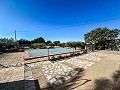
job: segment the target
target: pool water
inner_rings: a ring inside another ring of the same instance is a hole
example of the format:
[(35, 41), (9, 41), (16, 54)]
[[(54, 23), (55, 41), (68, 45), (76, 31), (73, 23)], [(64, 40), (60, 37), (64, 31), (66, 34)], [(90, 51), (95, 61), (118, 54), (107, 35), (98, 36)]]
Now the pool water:
[[(36, 49), (34, 50), (27, 50), (29, 57), (41, 56), (45, 56), (48, 55), (48, 49)], [(73, 49), (63, 48), (56, 48), (54, 49), (49, 49), (49, 55), (56, 54), (65, 53), (69, 52), (73, 52)]]

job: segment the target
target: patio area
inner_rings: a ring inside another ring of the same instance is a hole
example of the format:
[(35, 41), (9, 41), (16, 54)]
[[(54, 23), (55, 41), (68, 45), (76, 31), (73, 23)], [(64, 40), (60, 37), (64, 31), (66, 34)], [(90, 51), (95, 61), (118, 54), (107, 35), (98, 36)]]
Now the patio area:
[(119, 61), (120, 56), (118, 52), (106, 51), (95, 51), (97, 52), (92, 52), (78, 56), (72, 57), (71, 58), (54, 62), (48, 61), (43, 61), (39, 62), (40, 60), (40, 58), (34, 59), (32, 60), (38, 61), (33, 63), (24, 62), (23, 57), (23, 53), (10, 53), (2, 55), (0, 55), (0, 60), (1, 64), (0, 69), (0, 89), (6, 89), (11, 90), (15, 89), (20, 90), (40, 90), (38, 89), (45, 90), (59, 90), (64, 89), (62, 90), (71, 89), (80, 90), (93, 89), (94, 87), (94, 80), (101, 77), (105, 77), (110, 78), (112, 73), (119, 68), (120, 60)]

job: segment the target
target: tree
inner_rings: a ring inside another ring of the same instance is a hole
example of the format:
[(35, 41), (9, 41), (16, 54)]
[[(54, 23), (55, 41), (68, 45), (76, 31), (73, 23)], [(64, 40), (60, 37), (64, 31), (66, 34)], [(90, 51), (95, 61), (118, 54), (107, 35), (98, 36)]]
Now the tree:
[(73, 47), (73, 46), (72, 42), (67, 42), (66, 45), (68, 47)]
[(0, 41), (0, 52), (3, 52), (9, 50), (9, 51), (15, 49), (16, 45), (17, 47), (17, 43), (16, 40), (15, 42), (13, 38), (7, 39), (9, 38), (1, 38)]
[(45, 42), (44, 38), (40, 37), (38, 38), (37, 38), (31, 41), (33, 43), (45, 43)]
[(53, 47), (56, 45), (53, 43), (49, 43), (48, 46)]
[(120, 32), (120, 30), (116, 29), (111, 29), (111, 30), (105, 27), (103, 28), (97, 28), (91, 31), (84, 35), (85, 42), (88, 43), (92, 44), (95, 43), (97, 47), (98, 45), (99, 47), (99, 49), (105, 49), (106, 46), (107, 48), (110, 42), (111, 41), (112, 41), (116, 38), (117, 38)]
[(54, 41), (53, 44), (54, 42), (55, 46), (59, 45), (57, 44), (61, 42), (59, 41)]
[(46, 44), (44, 43), (35, 43), (31, 45), (31, 48), (35, 48), (34, 49), (38, 48), (42, 49), (46, 48)]
[(84, 42), (76, 41), (78, 42), (73, 41), (75, 42), (69, 42), (65, 43), (68, 45), (65, 46), (69, 47), (74, 48), (76, 49), (77, 47), (80, 48), (84, 49), (85, 47), (85, 43)]
[(49, 40), (47, 41), (46, 42), (47, 46), (49, 43), (53, 43)]
[(74, 43), (76, 44), (75, 45), (76, 47), (84, 49), (85, 47), (85, 43), (83, 42), (78, 41)]
[(58, 43), (57, 45), (61, 47), (66, 47), (66, 43)]
[(21, 39), (16, 42), (18, 42), (20, 46), (26, 45), (30, 45), (31, 47), (31, 42), (29, 40)]

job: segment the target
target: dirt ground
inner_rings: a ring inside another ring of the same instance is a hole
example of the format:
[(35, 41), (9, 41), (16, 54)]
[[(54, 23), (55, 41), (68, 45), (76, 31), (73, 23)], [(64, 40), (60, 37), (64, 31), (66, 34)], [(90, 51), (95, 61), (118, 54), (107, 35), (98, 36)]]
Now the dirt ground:
[(98, 79), (104, 78), (105, 79), (111, 79), (114, 72), (120, 68), (120, 54), (109, 53), (109, 55), (103, 58), (102, 59), (102, 60), (93, 65), (85, 70), (84, 74), (82, 78), (82, 79), (86, 79), (91, 80), (82, 85), (79, 85), (72, 90), (93, 90), (95, 85), (95, 80)]

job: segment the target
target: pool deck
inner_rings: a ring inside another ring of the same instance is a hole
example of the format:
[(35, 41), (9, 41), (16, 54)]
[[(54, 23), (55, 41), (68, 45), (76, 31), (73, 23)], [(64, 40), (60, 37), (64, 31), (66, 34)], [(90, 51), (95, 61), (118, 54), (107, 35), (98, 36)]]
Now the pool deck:
[(24, 60), (27, 60), (40, 58), (44, 58), (50, 56), (48, 57), (58, 56), (65, 55), (69, 54), (68, 56), (70, 56), (70, 54), (71, 54), (76, 53), (83, 53), (83, 51), (78, 50), (74, 50), (74, 52), (59, 53), (53, 54), (52, 54), (40, 56), (29, 56), (28, 51), (25, 51), (24, 54), (24, 58), (23, 56)]
[[(54, 62), (48, 61), (44, 61), (41, 57), (33, 60), (37, 62), (31, 63), (32, 62), (29, 63), (25, 61), (24, 62), (23, 55), (24, 54), (23, 52), (17, 53), (9, 53), (0, 55), (0, 90), (25, 90), (40, 90), (38, 89), (45, 90), (70, 90), (68, 89), (77, 90), (93, 90), (94, 86), (94, 81), (102, 77), (110, 79), (113, 72), (119, 69), (120, 59), (120, 52), (106, 51), (99, 51), (97, 52), (93, 52), (75, 57), (70, 58), (65, 60), (62, 60)], [(38, 61), (42, 60), (41, 61), (41, 62)]]

